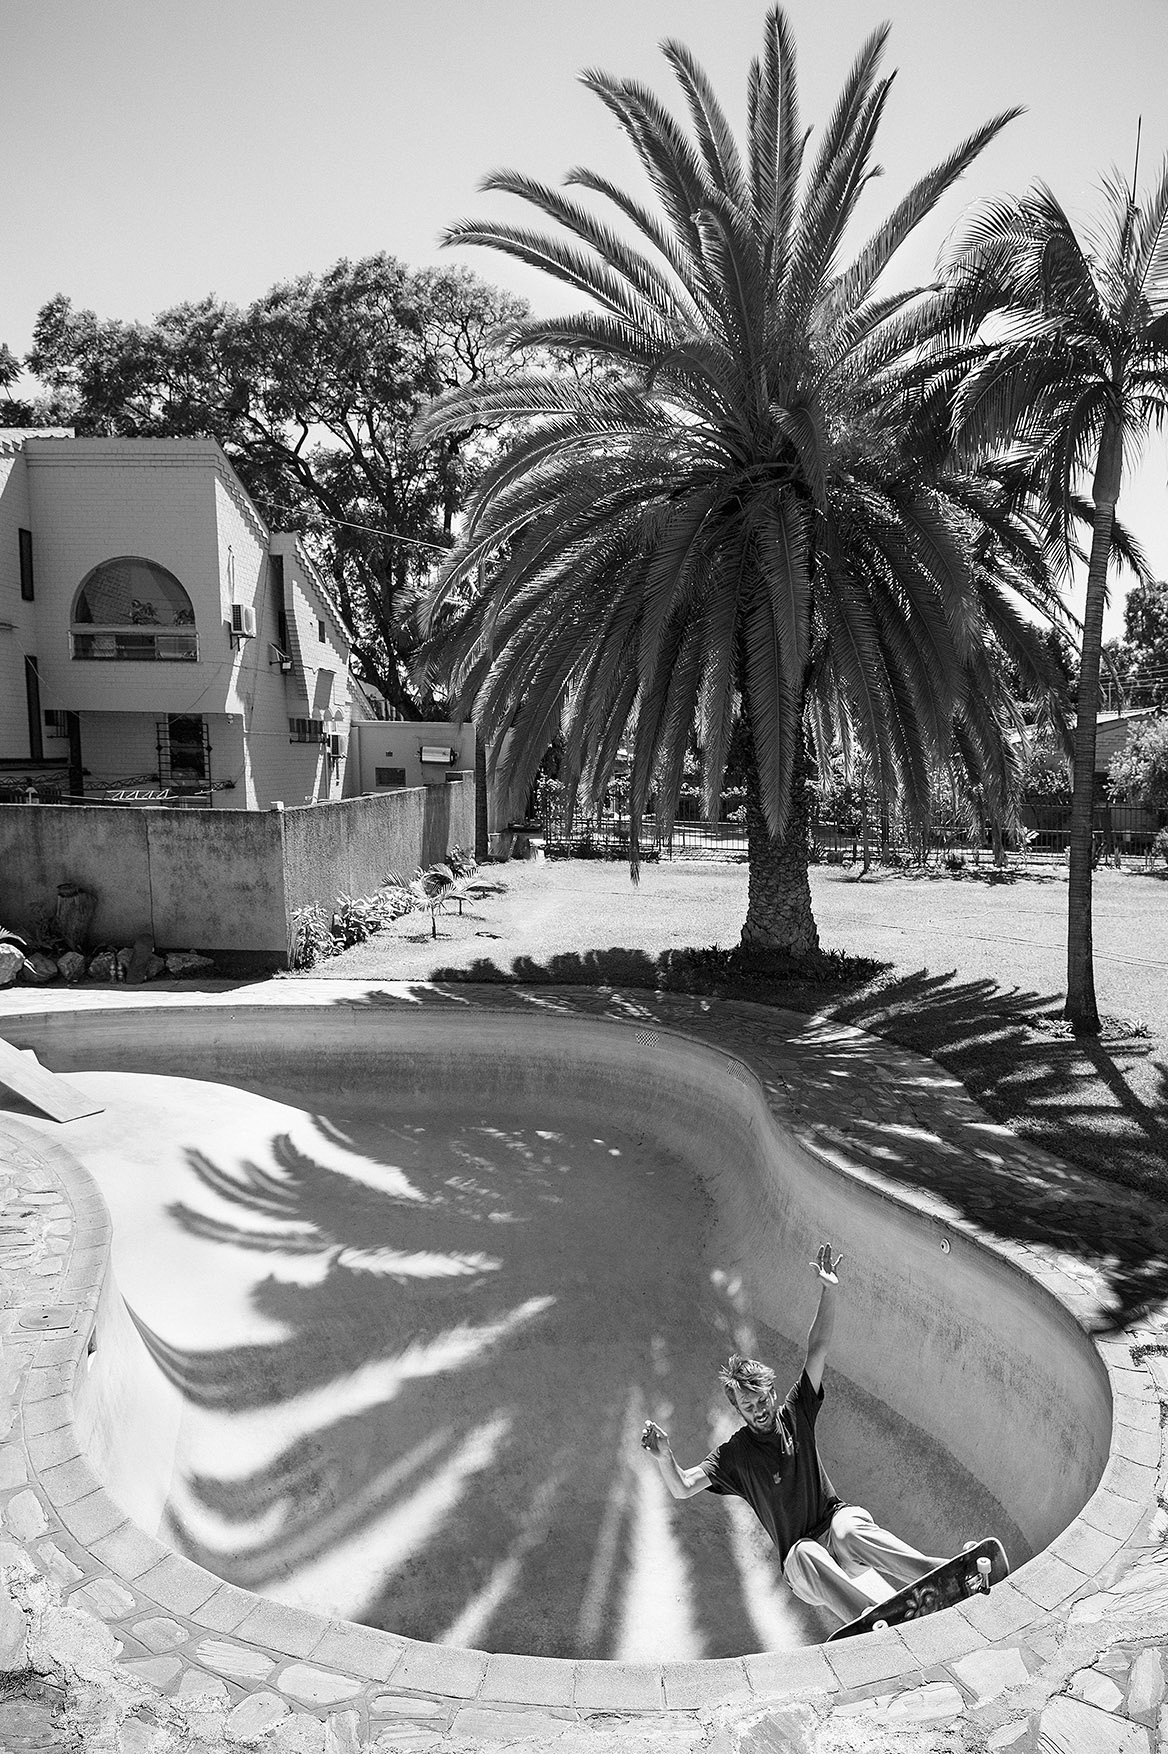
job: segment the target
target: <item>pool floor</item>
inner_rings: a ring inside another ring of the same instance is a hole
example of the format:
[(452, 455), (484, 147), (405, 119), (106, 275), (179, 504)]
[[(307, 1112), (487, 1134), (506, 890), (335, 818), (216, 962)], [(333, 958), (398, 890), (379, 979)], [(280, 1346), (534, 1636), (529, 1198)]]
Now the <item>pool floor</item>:
[[(96, 1178), (113, 1216), (115, 1278), (159, 1370), (158, 1391), (178, 1434), (172, 1476), (138, 1480), (130, 1463), (112, 1486), (129, 1511), (193, 1559), (227, 1579), (277, 1600), (434, 1642), (491, 1651), (630, 1660), (712, 1658), (821, 1641), (833, 1624), (789, 1595), (765, 1538), (745, 1505), (707, 1495), (675, 1505), (636, 1440), (647, 1415), (667, 1426), (682, 1464), (696, 1464), (736, 1423), (716, 1381), (717, 1366), (733, 1348), (767, 1357), (786, 1385), (800, 1370), (802, 1347), (754, 1321), (732, 1248), (694, 1165), (637, 1132), (532, 1101), (510, 1114), (424, 1109), (369, 1088), (335, 1094), (323, 1065), (318, 1088), (263, 1093), (154, 1074), (73, 1074), (108, 1104), (104, 1114), (73, 1126), (70, 1142)], [(849, 1382), (842, 1356), (828, 1370), (819, 1444), (837, 1491), (928, 1551), (954, 1551), (967, 1539), (998, 1533), (1016, 1565), (1030, 1555), (1007, 1512), (941, 1448)], [(791, 1250), (791, 1332), (803, 1335), (815, 1307), (815, 1282), (801, 1251)]]

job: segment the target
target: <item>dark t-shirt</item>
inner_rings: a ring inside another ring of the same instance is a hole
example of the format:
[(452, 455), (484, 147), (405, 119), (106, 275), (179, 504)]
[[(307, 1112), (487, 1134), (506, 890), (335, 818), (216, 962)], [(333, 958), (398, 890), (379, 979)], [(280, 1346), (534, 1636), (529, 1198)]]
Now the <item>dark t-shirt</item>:
[(779, 1408), (775, 1432), (761, 1434), (744, 1425), (710, 1454), (702, 1465), (714, 1493), (739, 1495), (750, 1504), (778, 1550), (780, 1563), (784, 1563), (790, 1548), (803, 1538), (821, 1538), (841, 1503), (820, 1463), (813, 1429), (823, 1397), (822, 1386), (817, 1392), (804, 1371)]

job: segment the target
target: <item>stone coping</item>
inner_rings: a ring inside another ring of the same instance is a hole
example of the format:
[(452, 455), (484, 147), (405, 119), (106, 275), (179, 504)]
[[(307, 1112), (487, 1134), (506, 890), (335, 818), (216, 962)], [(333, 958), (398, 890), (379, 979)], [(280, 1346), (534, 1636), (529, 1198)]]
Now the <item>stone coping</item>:
[[(818, 1719), (864, 1708), (911, 1722), (941, 1722), (1035, 1680), (1058, 1638), (1077, 1626), (1109, 1648), (1112, 1617), (1157, 1612), (1168, 1626), (1166, 1412), (1168, 1365), (1165, 1315), (1094, 1341), (1110, 1380), (1114, 1417), (1110, 1458), (1094, 1495), (1053, 1544), (984, 1597), (923, 1620), (847, 1642), (702, 1662), (633, 1663), (536, 1658), (433, 1646), (283, 1606), (227, 1583), (165, 1547), (126, 1517), (83, 1457), (73, 1426), (73, 1388), (87, 1356), (109, 1267), (110, 1220), (99, 1191), (65, 1144), (7, 1114), (0, 1115), (0, 1177), (8, 1177), (0, 1240), (7, 1292), (0, 1322), (10, 1418), (0, 1418), (0, 1493), (5, 1537), (0, 1552), (14, 1597), (28, 1605), (42, 1576), (70, 1610), (96, 1617), (117, 1641), (117, 1668), (138, 1686), (167, 1697), (212, 1699), (243, 1738), (297, 1717), (341, 1724), (354, 1749), (379, 1728), (411, 1725), (408, 1746), (439, 1746), (446, 1731), (497, 1736), (509, 1715), (520, 1714), (522, 1735), (535, 1733), (536, 1720), (698, 1718), (712, 1710), (741, 1714), (802, 1704)], [(970, 1124), (985, 1132), (997, 1153), (1041, 1157), (977, 1110), (958, 1083), (934, 1064), (845, 1026), (746, 1004), (594, 989), (425, 988), (426, 999), (493, 1011), (532, 1008), (674, 1031), (733, 1056), (755, 1074), (774, 1113), (808, 1148), (910, 1208), (940, 1217), (1019, 1266), (1091, 1336), (1105, 1304), (1093, 1270), (1063, 1253), (988, 1236), (943, 1202), (848, 1163), (847, 1122), (816, 1115), (790, 1058), (792, 1040), (863, 1051), (875, 1113), (932, 1142)], [(301, 1009), (356, 1002), (408, 1007), (419, 1002), (419, 986), (323, 982), (268, 983), (233, 994), (228, 1007), (259, 1003)], [(6, 993), (0, 1030), (35, 1041), (51, 1060), (51, 1037), (33, 1022), (56, 1006), (15, 1006)], [(152, 1006), (152, 998), (117, 994), (118, 1005)], [(194, 1001), (224, 1007), (226, 994)], [(189, 1005), (189, 992), (162, 1001)]]

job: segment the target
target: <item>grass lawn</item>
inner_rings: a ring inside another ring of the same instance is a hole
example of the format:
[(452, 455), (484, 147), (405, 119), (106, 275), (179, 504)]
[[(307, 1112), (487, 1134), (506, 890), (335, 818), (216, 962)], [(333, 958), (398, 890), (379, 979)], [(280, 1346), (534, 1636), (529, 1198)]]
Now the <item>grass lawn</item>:
[[(1168, 881), (1142, 872), (1096, 872), (1094, 911), (1096, 989), (1107, 1024), (1100, 1039), (1075, 1041), (1059, 1022), (1065, 979), (1066, 882), (1063, 870), (1046, 870), (999, 883), (976, 875), (873, 873), (863, 878), (835, 866), (812, 867), (813, 900), (824, 950), (840, 953), (821, 980), (784, 976), (732, 958), (746, 908), (746, 871), (743, 865), (704, 863), (647, 865), (636, 888), (620, 863), (566, 861), (491, 865), (481, 875), (500, 887), (472, 907), (438, 917), (436, 941), (425, 916), (408, 916), (366, 943), (313, 969), (313, 975), (371, 979), (497, 980), (637, 986), (710, 993), (832, 1015), (933, 1057), (956, 1074), (995, 1119), (1114, 1187), (1128, 1224), (1146, 1227), (1139, 1247), (1143, 1273), (1168, 1286), (1168, 1216), (1157, 1203), (1168, 1198)], [(1086, 1185), (1060, 1192), (1062, 1214), (1078, 1203), (1067, 1244), (1074, 1246), (1084, 1226), (1106, 1226)], [(1118, 1189), (1154, 1203), (1140, 1217)], [(1035, 1208), (1035, 1222), (1051, 1227), (1046, 1195)]]

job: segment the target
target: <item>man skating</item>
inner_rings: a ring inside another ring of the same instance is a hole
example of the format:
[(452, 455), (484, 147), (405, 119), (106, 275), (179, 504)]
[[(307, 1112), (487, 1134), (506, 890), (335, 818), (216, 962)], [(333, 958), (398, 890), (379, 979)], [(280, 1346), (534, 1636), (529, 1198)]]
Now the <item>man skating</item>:
[[(841, 1255), (833, 1260), (831, 1244), (822, 1245), (812, 1266), (820, 1282), (819, 1305), (810, 1329), (802, 1374), (780, 1405), (773, 1370), (758, 1360), (733, 1355), (719, 1373), (727, 1398), (746, 1423), (696, 1467), (682, 1468), (674, 1458), (667, 1434), (650, 1419), (643, 1427), (640, 1444), (653, 1456), (673, 1497), (684, 1500), (705, 1490), (740, 1496), (750, 1504), (776, 1547), (785, 1578), (797, 1597), (848, 1622), (891, 1593), (944, 1563), (944, 1558), (924, 1555), (875, 1523), (866, 1509), (841, 1503), (818, 1456), (814, 1427), (823, 1398), (822, 1377), (833, 1326)], [(874, 1591), (861, 1574), (871, 1569), (887, 1581), (887, 1591)]]

